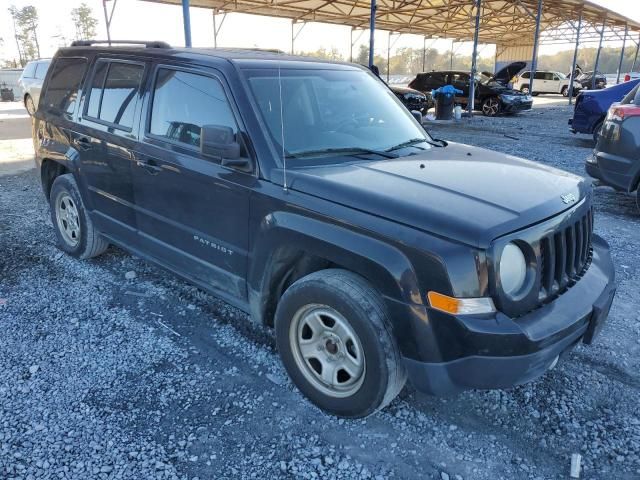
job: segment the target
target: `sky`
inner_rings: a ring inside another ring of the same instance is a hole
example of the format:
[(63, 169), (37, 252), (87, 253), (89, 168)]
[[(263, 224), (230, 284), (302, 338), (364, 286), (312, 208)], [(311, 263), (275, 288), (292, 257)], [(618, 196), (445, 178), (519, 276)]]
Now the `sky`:
[[(118, 0), (111, 28), (111, 38), (133, 40), (163, 40), (175, 46), (184, 45), (181, 7), (154, 3), (138, 0)], [(4, 39), (0, 44), (0, 59), (17, 58), (11, 18), (7, 10), (12, 4), (18, 7), (33, 5), (38, 9), (40, 20), (38, 31), (42, 57), (53, 56), (57, 47), (68, 43), (73, 36), (74, 29), (70, 19), (70, 11), (80, 4), (82, 0), (0, 0), (0, 38)], [(273, 48), (290, 51), (291, 45), (291, 20), (240, 14), (228, 14), (218, 36), (218, 47), (246, 47)], [(350, 27), (315, 23), (308, 23), (296, 38), (295, 51), (314, 51), (321, 47), (328, 49), (337, 48), (346, 59), (349, 55)], [(211, 9), (191, 8), (192, 38), (193, 46), (213, 46), (213, 25)], [(640, 22), (639, 0), (591, 0)], [(85, 0), (98, 20), (97, 38), (106, 38), (102, 0)], [(392, 50), (403, 47), (423, 48), (422, 36), (402, 35), (395, 42)], [(376, 32), (376, 54), (386, 56), (387, 32)], [(569, 45), (541, 46), (540, 54), (551, 54), (563, 49), (573, 48)], [(456, 45), (456, 52), (460, 54), (471, 54), (471, 42)], [(495, 48), (490, 45), (480, 45), (480, 56), (494, 56)], [(452, 47), (449, 40), (437, 40), (433, 47), (443, 51)], [(360, 45), (369, 41), (367, 31), (360, 38), (354, 49), (354, 55)], [(112, 0), (106, 4), (113, 4)]]

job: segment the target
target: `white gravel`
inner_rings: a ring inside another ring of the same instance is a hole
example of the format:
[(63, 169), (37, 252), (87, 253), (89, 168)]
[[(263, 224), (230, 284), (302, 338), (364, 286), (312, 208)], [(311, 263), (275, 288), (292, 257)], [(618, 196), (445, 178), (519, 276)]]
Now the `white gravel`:
[[(47, 209), (35, 170), (0, 178), (0, 478), (132, 479), (289, 478), (568, 479), (572, 453), (582, 454), (582, 479), (631, 479), (640, 477), (640, 425), (639, 412), (640, 322), (639, 271), (640, 219), (632, 198), (600, 186), (596, 196), (596, 230), (611, 243), (620, 286), (608, 324), (593, 347), (579, 347), (537, 382), (505, 391), (475, 391), (448, 398), (432, 398), (407, 388), (387, 409), (365, 420), (345, 421), (325, 415), (306, 401), (292, 386), (278, 360), (270, 331), (251, 326), (242, 313), (164, 272), (113, 247), (93, 261), (79, 261), (62, 254), (55, 246)], [(567, 132), (568, 108), (554, 107), (512, 117), (476, 121), (472, 127), (433, 126), (436, 136), (515, 154), (582, 174), (591, 145), (588, 137), (576, 137)]]

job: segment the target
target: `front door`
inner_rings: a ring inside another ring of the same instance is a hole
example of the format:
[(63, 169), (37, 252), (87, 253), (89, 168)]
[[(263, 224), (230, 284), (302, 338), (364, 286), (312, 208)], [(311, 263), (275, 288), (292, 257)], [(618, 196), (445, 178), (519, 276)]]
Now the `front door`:
[[(221, 79), (213, 71), (186, 69), (159, 65), (155, 69), (145, 101), (145, 114), (141, 130), (143, 138), (135, 152), (133, 172), (137, 222), (143, 252), (161, 261), (164, 265), (228, 299), (246, 300), (246, 278), (248, 238), (249, 204), (250, 193), (257, 180), (252, 171), (243, 171), (221, 165), (221, 160), (204, 156), (200, 151), (200, 133), (203, 125), (231, 127), (240, 144), (239, 116), (229, 101)], [(247, 156), (246, 147), (241, 155)]]
[(74, 133), (73, 141), (80, 154), (80, 162), (88, 198), (88, 205), (97, 228), (109, 236), (131, 247), (135, 246), (137, 238), (132, 179), (132, 154), (137, 138), (137, 125), (135, 120), (139, 118), (140, 100), (140, 89), (147, 67), (144, 62), (103, 59), (96, 60), (83, 100), (78, 128)]

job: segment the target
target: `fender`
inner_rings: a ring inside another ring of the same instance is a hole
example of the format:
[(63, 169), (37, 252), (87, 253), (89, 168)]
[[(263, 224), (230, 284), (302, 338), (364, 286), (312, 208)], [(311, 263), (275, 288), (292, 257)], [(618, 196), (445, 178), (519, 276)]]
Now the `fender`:
[(365, 235), (338, 225), (288, 212), (275, 212), (265, 217), (258, 227), (255, 238), (259, 238), (260, 242), (255, 242), (248, 273), (249, 300), (253, 320), (259, 322), (269, 322), (274, 312), (277, 301), (278, 284), (287, 268), (303, 254), (308, 254), (359, 274), (372, 283), (384, 297), (406, 303), (423, 305), (416, 275), (410, 261), (401, 251), (389, 244), (369, 235)]

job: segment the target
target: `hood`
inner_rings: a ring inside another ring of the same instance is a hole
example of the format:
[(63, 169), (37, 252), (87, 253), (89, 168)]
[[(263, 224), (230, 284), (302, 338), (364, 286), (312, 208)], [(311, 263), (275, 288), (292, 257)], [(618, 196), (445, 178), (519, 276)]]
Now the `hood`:
[(400, 86), (394, 85), (389, 85), (389, 88), (396, 94), (401, 95), (408, 94), (408, 93), (424, 97), (425, 95), (424, 93), (414, 89), (407, 87)]
[(526, 67), (526, 62), (513, 62), (504, 67), (494, 74), (491, 78), (491, 80), (494, 80), (504, 84), (509, 83), (511, 79)]
[[(433, 234), (480, 248), (487, 248), (493, 239), (551, 217), (578, 204), (592, 189), (583, 178), (529, 161), (483, 149), (450, 142), (447, 148), (433, 148), (416, 155), (397, 159), (289, 169), (290, 189), (325, 199)], [(560, 197), (572, 193), (577, 201), (568, 205)]]

